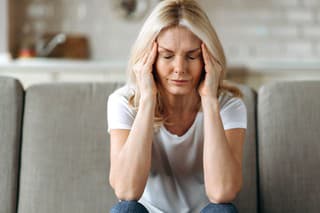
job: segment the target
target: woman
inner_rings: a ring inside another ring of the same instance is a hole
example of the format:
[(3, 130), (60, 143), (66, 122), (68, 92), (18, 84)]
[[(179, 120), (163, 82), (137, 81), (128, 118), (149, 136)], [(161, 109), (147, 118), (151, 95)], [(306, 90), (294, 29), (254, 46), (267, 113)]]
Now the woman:
[(241, 93), (235, 88), (227, 85), (222, 81), (226, 67), (224, 53), (218, 38), (211, 24), (204, 12), (194, 0), (165, 0), (159, 3), (145, 22), (133, 47), (128, 67), (129, 79), (127, 85), (117, 90), (108, 99), (108, 122), (111, 141), (111, 156), (110, 183), (120, 201), (110, 211), (115, 212), (236, 212), (236, 208), (230, 203), (241, 189), (242, 181), (241, 163), (246, 124), (246, 109), (242, 100), (238, 97)]

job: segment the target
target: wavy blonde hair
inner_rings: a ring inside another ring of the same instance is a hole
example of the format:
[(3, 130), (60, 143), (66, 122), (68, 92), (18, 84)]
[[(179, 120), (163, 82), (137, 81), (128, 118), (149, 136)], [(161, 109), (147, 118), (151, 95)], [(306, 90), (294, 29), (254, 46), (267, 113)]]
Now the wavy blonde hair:
[[(195, 0), (163, 0), (154, 9), (146, 20), (140, 31), (140, 32), (132, 48), (127, 68), (128, 80), (128, 85), (134, 90), (132, 95), (129, 99), (129, 103), (136, 111), (139, 106), (140, 92), (136, 83), (136, 78), (134, 73), (132, 70), (133, 66), (142, 58), (145, 53), (151, 49), (152, 44), (156, 39), (161, 31), (164, 29), (175, 26), (184, 26), (198, 37), (207, 47), (209, 51), (219, 62), (222, 68), (218, 93), (219, 97), (224, 92), (228, 92), (237, 97), (242, 97), (240, 90), (236, 87), (226, 83), (223, 79), (224, 79), (226, 72), (226, 60), (222, 46), (216, 33), (205, 12)], [(154, 121), (155, 127), (159, 127), (161, 124), (166, 122), (163, 103), (160, 93), (158, 91)]]

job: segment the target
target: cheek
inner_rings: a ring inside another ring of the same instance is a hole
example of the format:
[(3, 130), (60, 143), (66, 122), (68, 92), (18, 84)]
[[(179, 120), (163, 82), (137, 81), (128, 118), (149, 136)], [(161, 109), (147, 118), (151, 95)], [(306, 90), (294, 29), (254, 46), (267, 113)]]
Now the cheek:
[(196, 84), (200, 83), (198, 82), (201, 81), (202, 77), (201, 79), (202, 75), (202, 72), (204, 71), (201, 70), (197, 72), (194, 76), (194, 83)]
[(194, 74), (195, 76), (199, 76), (200, 77), (203, 71), (204, 67), (203, 63), (201, 62), (197, 62), (199, 63), (193, 64), (194, 65), (190, 68), (193, 70), (194, 70)]
[(161, 60), (157, 59), (155, 63), (156, 74), (160, 77), (165, 76), (166, 76), (169, 70), (168, 65), (168, 64)]

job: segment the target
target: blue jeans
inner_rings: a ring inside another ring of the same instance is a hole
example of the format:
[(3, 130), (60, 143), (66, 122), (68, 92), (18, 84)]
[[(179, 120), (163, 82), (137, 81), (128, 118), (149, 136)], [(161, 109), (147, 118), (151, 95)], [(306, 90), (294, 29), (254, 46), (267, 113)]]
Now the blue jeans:
[[(111, 208), (110, 213), (148, 213), (148, 210), (140, 203), (136, 201), (121, 201)], [(218, 204), (210, 203), (202, 209), (200, 213), (236, 213), (238, 212), (236, 208), (233, 204), (230, 203), (226, 204)]]

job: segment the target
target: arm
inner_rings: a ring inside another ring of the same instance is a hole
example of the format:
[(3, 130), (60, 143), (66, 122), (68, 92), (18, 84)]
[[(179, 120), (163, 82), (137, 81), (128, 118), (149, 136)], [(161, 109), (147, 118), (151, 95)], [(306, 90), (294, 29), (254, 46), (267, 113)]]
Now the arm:
[(204, 67), (206, 72), (205, 79), (200, 85), (198, 90), (201, 97), (202, 106), (204, 114), (204, 149), (203, 153), (204, 175), (206, 193), (210, 201), (214, 203), (224, 203), (232, 201), (240, 190), (242, 185), (242, 148), (244, 141), (245, 129), (233, 129), (225, 131), (221, 119), (217, 92), (219, 84), (222, 68), (218, 61), (211, 55), (204, 44), (202, 44), (202, 51), (204, 62)]
[(118, 198), (124, 200), (138, 200), (141, 196), (144, 190), (150, 169), (151, 163), (151, 157), (152, 139), (153, 129), (154, 101), (142, 101), (138, 111), (131, 130), (110, 130), (111, 140), (111, 154), (110, 183), (112, 187), (113, 187)]
[(110, 131), (111, 150), (110, 159), (111, 163), (110, 170), (109, 181), (115, 192), (117, 197), (122, 200), (137, 200), (142, 196), (147, 180), (151, 165), (152, 135), (153, 137), (153, 122), (155, 110), (156, 98), (156, 88), (152, 73), (152, 66), (156, 57), (157, 45), (154, 43), (151, 54), (147, 54), (134, 66), (133, 71), (135, 72), (139, 89), (141, 93), (139, 108), (130, 131), (126, 130), (115, 129)]
[(220, 115), (218, 100), (202, 100), (202, 103), (204, 115), (204, 153), (203, 157), (204, 169), (204, 175), (206, 192), (210, 201), (214, 203), (224, 203), (232, 201), (240, 190), (242, 185), (242, 149), (245, 133), (245, 129), (233, 129), (224, 131)]

